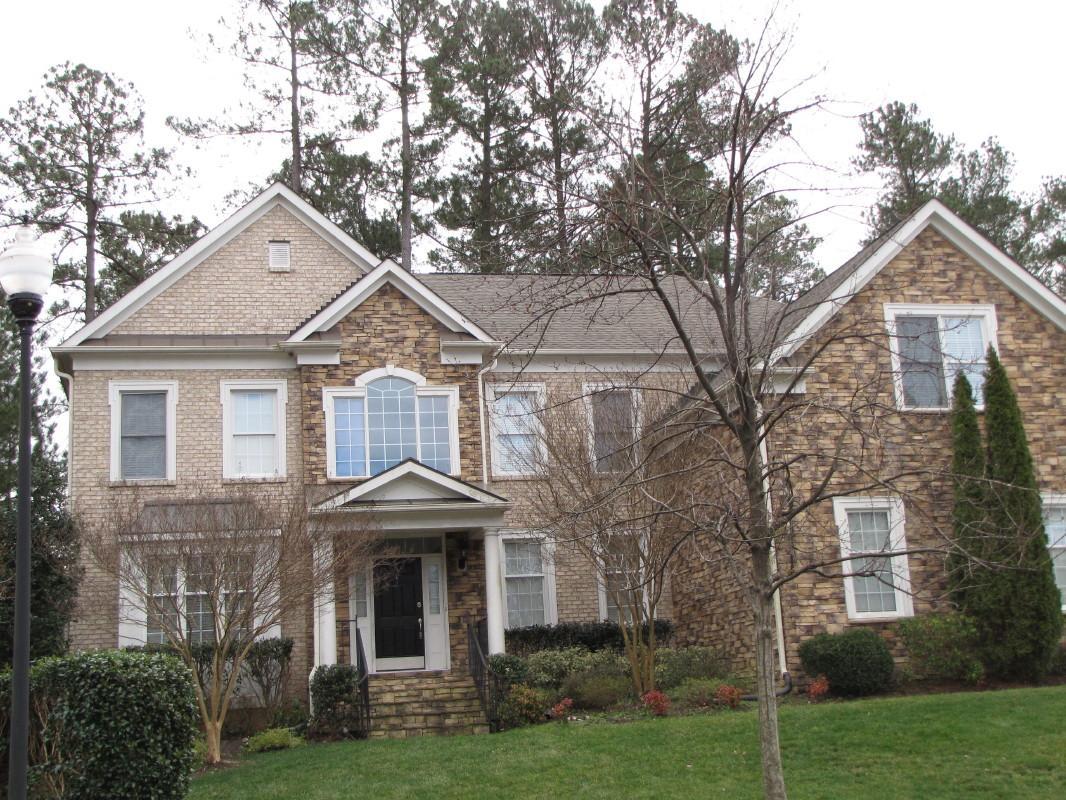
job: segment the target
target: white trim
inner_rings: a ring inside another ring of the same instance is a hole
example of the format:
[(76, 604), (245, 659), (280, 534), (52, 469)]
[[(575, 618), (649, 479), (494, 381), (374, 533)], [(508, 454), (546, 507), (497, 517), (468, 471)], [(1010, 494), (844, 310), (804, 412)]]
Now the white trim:
[[(287, 474), (286, 445), (287, 435), (287, 381), (283, 379), (274, 380), (220, 380), (220, 399), (222, 407), (223, 465), (223, 478), (228, 479), (255, 478), (285, 478)], [(232, 392), (236, 390), (262, 390), (275, 392), (274, 414), (275, 420), (275, 471), (270, 474), (245, 474), (238, 472), (233, 461), (232, 439), (233, 435), (232, 404)]]
[[(161, 480), (176, 481), (176, 416), (178, 397), (178, 382), (171, 380), (111, 380), (108, 385), (109, 389), (110, 423), (110, 481), (128, 481), (132, 483), (156, 481)], [(166, 432), (165, 478), (147, 479), (124, 479), (121, 473), (121, 394), (127, 392), (160, 392), (166, 392)]]
[(380, 378), (387, 377), (397, 377), (409, 381), (417, 387), (426, 385), (426, 378), (420, 374), (411, 370), (389, 364), (384, 367), (372, 369), (359, 375), (353, 382), (353, 386), (363, 387)]
[(533, 577), (533, 575), (508, 575), (506, 565), (506, 544), (511, 541), (535, 540), (540, 546), (541, 554), (543, 585), (544, 624), (553, 625), (558, 623), (558, 616), (554, 542), (533, 531), (511, 530), (501, 530), (499, 550), (503, 605), (503, 619), (505, 629), (509, 628), (509, 609), (507, 603), (507, 580), (511, 577)]
[[(848, 512), (854, 510), (887, 511), (889, 526), (889, 552), (898, 552), (906, 549), (904, 504), (900, 497), (838, 497), (833, 499), (834, 518), (839, 536), (841, 558), (846, 558), (852, 554), (848, 524)], [(913, 616), (913, 610), (908, 559), (906, 555), (889, 556), (893, 577), (896, 610), (889, 612), (857, 612), (855, 603), (853, 577), (844, 577), (845, 598), (848, 618), (854, 620), (890, 620)], [(858, 560), (842, 562), (842, 569), (847, 573)]]
[[(366, 480), (353, 487), (326, 500), (314, 507), (314, 511), (327, 511), (339, 508), (408, 475), (413, 475), (432, 483), (447, 491), (462, 495), (471, 501), (490, 506), (507, 506), (507, 502), (494, 495), (431, 469), (415, 461), (407, 461)], [(423, 510), (431, 506), (459, 510), (454, 504), (442, 503), (429, 503), (418, 505)], [(406, 507), (399, 510), (412, 510)], [(378, 508), (379, 512), (384, 509)]]
[[(623, 350), (612, 351), (545, 348), (537, 351), (505, 349), (498, 358), (498, 362), (491, 372), (500, 374), (565, 373), (597, 373), (601, 374), (622, 373), (676, 373), (689, 375), (694, 372), (690, 360), (686, 354), (672, 352), (664, 354), (650, 350), (641, 351)], [(721, 365), (718, 361), (708, 356), (702, 362), (705, 368), (712, 372), (717, 372)]]
[(785, 343), (776, 350), (772, 357), (774, 361), (790, 356), (823, 326), (857, 293), (926, 228), (931, 226), (977, 263), (1061, 329), (1066, 331), (1066, 302), (992, 244), (983, 236), (937, 200), (931, 200), (920, 209), (887, 241), (856, 269), (832, 295), (809, 312)]
[(72, 367), (75, 372), (94, 371), (119, 372), (126, 371), (222, 369), (226, 370), (295, 369), (298, 361), (290, 354), (271, 347), (225, 348), (203, 347), (99, 347), (84, 346), (77, 348), (51, 348), (53, 357), (70, 353)]
[(289, 272), (292, 266), (291, 251), (291, 242), (287, 240), (270, 239), (267, 243), (267, 255), (268, 271), (273, 272)]
[(329, 330), (372, 295), (386, 284), (391, 284), (431, 316), (450, 330), (469, 334), (483, 343), (495, 343), (492, 337), (462, 314), (411, 274), (390, 260), (385, 260), (318, 313), (287, 340), (286, 344), (301, 343), (314, 333)]
[[(939, 407), (925, 406), (909, 406), (905, 404), (900, 354), (896, 332), (896, 321), (899, 317), (914, 316), (929, 316), (938, 318), (938, 333), (941, 337), (941, 349), (943, 350), (942, 336), (943, 330), (939, 322), (940, 317), (979, 318), (985, 350), (991, 345), (998, 353), (998, 328), (995, 304), (946, 304), (884, 303), (884, 316), (889, 337), (893, 384), (897, 409), (909, 411), (950, 411), (952, 385), (946, 382), (946, 394), (948, 405)], [(974, 397), (977, 408), (983, 407), (982, 397)], [(947, 369), (943, 378), (948, 381)], [(946, 364), (942, 353), (942, 367)]]
[[(1041, 494), (1045, 525), (1046, 521), (1047, 510), (1052, 507), (1058, 508), (1059, 507), (1066, 509), (1066, 493), (1045, 493)], [(1062, 592), (1062, 611), (1066, 613), (1066, 589), (1060, 588)], [(1051, 547), (1050, 535), (1047, 535), (1049, 551)]]
[(510, 394), (531, 393), (535, 395), (535, 406), (532, 413), (535, 428), (532, 433), (536, 438), (535, 446), (541, 459), (546, 457), (542, 422), (536, 414), (546, 407), (546, 391), (544, 382), (526, 382), (524, 383), (493, 383), (487, 385), (488, 393), (489, 428), (491, 469), (492, 478), (526, 478), (534, 476), (536, 472), (511, 472), (500, 470), (499, 465), (503, 463), (499, 447), (499, 430), (495, 408), (495, 403), (500, 397)]
[(125, 320), (223, 246), (246, 228), (277, 206), (284, 208), (321, 236), (360, 269), (368, 272), (381, 261), (285, 185), (276, 182), (232, 214), (226, 220), (203, 236), (193, 245), (121, 298), (65, 341), (62, 346), (69, 347), (79, 345), (88, 339), (103, 336)]

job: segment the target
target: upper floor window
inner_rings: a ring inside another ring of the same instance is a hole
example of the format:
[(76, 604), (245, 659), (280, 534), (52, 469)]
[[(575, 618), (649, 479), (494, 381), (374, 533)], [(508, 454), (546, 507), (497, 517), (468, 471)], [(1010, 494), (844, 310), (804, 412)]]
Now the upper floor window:
[(111, 409), (111, 479), (116, 481), (157, 480), (174, 480), (176, 453), (175, 449), (177, 384), (171, 381), (112, 381), (109, 386), (109, 398)]
[(535, 474), (542, 449), (541, 432), (536, 412), (543, 404), (544, 387), (538, 383), (492, 387), (492, 462), (494, 476), (517, 476)]
[(286, 474), (285, 431), (286, 382), (282, 380), (266, 381), (222, 381), (224, 478), (261, 478), (282, 477)]
[(903, 505), (898, 498), (847, 497), (834, 499), (834, 514), (840, 538), (841, 556), (849, 560), (842, 563), (845, 576), (845, 598), (849, 619), (879, 619), (894, 618), (912, 615), (907, 555), (885, 555), (905, 549)]
[(457, 419), (458, 391), (456, 387), (426, 387), (421, 377), (407, 371), (394, 369), (370, 373), (356, 382), (354, 387), (324, 389), (324, 405), (327, 422), (328, 475), (335, 478), (360, 477), (375, 475), (408, 459), (414, 459), (443, 473), (458, 474), (458, 426)]
[(586, 387), (590, 436), (590, 448), (597, 472), (616, 472), (624, 470), (628, 462), (628, 453), (636, 438), (638, 412), (635, 392), (629, 389), (609, 387)]
[(1044, 497), (1044, 523), (1053, 569), (1055, 581), (1062, 596), (1062, 608), (1066, 612), (1066, 495), (1053, 495)]
[(995, 345), (996, 320), (994, 306), (986, 306), (886, 304), (885, 309), (893, 344), (892, 353), (898, 407), (908, 409), (947, 409), (951, 403), (952, 388), (957, 374), (961, 372), (969, 378), (978, 406), (981, 402), (987, 347)]

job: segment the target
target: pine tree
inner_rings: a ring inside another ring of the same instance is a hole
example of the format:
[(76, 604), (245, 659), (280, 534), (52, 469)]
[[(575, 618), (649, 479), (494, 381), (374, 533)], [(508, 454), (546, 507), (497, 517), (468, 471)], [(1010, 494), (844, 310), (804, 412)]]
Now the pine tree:
[(981, 547), (984, 565), (975, 576), (972, 588), (966, 592), (965, 610), (976, 625), (981, 656), (989, 675), (1004, 678), (1038, 679), (1046, 672), (1059, 641), (1062, 629), (1061, 597), (1054, 581), (1050, 557), (1048, 553), (1038, 484), (1018, 402), (1006, 373), (994, 349), (990, 348), (984, 389), (986, 438), (986, 509), (988, 528)]
[(953, 457), (952, 470), (954, 496), (953, 519), (954, 541), (960, 552), (952, 558), (948, 568), (953, 600), (962, 609), (966, 609), (969, 589), (973, 580), (970, 567), (972, 559), (981, 555), (981, 534), (984, 528), (985, 502), (984, 482), (985, 462), (980, 429), (971, 385), (964, 372), (960, 371), (956, 376), (953, 389), (952, 432)]

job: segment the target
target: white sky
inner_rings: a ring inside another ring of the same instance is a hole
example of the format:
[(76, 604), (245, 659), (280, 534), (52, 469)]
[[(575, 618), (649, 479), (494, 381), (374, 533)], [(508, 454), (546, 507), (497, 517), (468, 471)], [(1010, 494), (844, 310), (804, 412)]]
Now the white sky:
[[(941, 0), (900, 0), (875, 5), (847, 0), (795, 0), (778, 4), (777, 21), (794, 30), (794, 44), (786, 66), (790, 81), (812, 76), (807, 89), (831, 99), (830, 107), (801, 123), (796, 134), (812, 160), (830, 169), (811, 181), (833, 190), (809, 201), (810, 207), (832, 206), (810, 224), (825, 241), (817, 255), (828, 270), (852, 255), (865, 231), (860, 216), (874, 194), (869, 182), (846, 174), (859, 137), (858, 114), (891, 100), (915, 101), (943, 132), (953, 132), (969, 147), (994, 134), (1016, 155), (1018, 185), (1035, 190), (1044, 175), (1066, 174), (1066, 149), (1061, 144), (1066, 115), (1058, 89), (1063, 76), (1061, 33), (1066, 27), (1066, 4), (1035, 0), (948, 2)], [(192, 116), (211, 114), (241, 98), (238, 65), (209, 51), (202, 34), (216, 29), (216, 19), (233, 6), (218, 0), (40, 0), (6, 3), (4, 47), (0, 48), (0, 106), (3, 110), (35, 88), (47, 67), (65, 60), (81, 61), (133, 82), (145, 99), (149, 143), (174, 142), (162, 123), (167, 115)], [(255, 148), (243, 143), (217, 142), (205, 150), (182, 149), (178, 154), (197, 174), (176, 186), (167, 210), (197, 214), (211, 225), (223, 218), (225, 194), (262, 177), (277, 166), (285, 150), (276, 140)], [(775, 3), (770, 0), (678, 0), (684, 10), (739, 35), (754, 33)], [(196, 42), (189, 30), (201, 32)]]

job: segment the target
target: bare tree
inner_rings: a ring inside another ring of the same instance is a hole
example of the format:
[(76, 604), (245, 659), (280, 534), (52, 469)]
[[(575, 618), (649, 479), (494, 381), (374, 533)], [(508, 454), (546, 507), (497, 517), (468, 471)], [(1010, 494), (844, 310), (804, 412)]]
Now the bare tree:
[(104, 522), (82, 524), (86, 547), (96, 565), (118, 582), (122, 598), (120, 624), (146, 625), (148, 643), (169, 646), (192, 670), (197, 703), (206, 738), (208, 764), (221, 761), (221, 731), (238, 690), (249, 653), (256, 640), (279, 635), (282, 622), (321, 601), (339, 575), (350, 574), (352, 566), (376, 554), (382, 540), (369, 524), (358, 530), (338, 525), (335, 517), (309, 517), (301, 504), (275, 498), (230, 493), (145, 502), (136, 494)]

